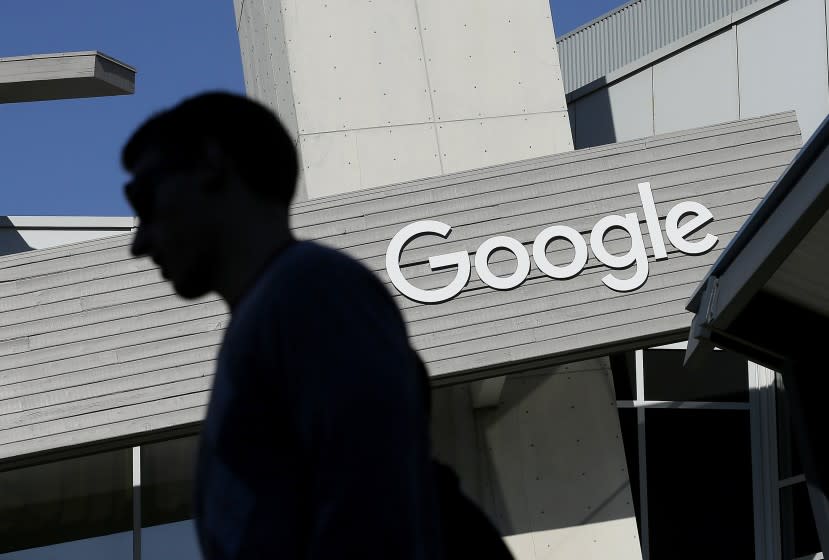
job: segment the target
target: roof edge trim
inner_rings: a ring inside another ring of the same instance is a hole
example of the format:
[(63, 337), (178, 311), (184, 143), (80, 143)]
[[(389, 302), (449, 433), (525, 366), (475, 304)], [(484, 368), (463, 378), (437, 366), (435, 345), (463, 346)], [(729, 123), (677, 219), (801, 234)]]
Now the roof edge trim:
[(817, 159), (822, 155), (829, 145), (829, 116), (827, 116), (817, 130), (807, 141), (780, 177), (750, 216), (746, 220), (743, 225), (720, 256), (714, 263), (704, 279), (695, 290), (688, 303), (686, 310), (693, 312), (698, 312), (705, 285), (709, 277), (716, 277), (722, 274), (736, 258), (743, 248), (749, 244), (757, 233), (764, 225), (769, 217), (789, 194)]
[(6, 57), (0, 57), (0, 63), (5, 62), (11, 62), (29, 60), (36, 60), (58, 58), (66, 58), (90, 56), (99, 57), (107, 60), (123, 68), (133, 72), (137, 72), (136, 68), (121, 61), (116, 58), (97, 50), (90, 51), (80, 51), (55, 53), (37, 54)]
[(0, 216), (0, 229), (40, 229), (44, 228), (53, 229), (130, 229), (137, 226), (137, 218), (125, 216), (53, 216), (41, 215), (39, 216)]
[(565, 40), (604, 20), (608, 19), (612, 17), (633, 5), (643, 2), (645, 0), (630, 0), (630, 1), (610, 11), (605, 13), (574, 29), (555, 39), (557, 43)]

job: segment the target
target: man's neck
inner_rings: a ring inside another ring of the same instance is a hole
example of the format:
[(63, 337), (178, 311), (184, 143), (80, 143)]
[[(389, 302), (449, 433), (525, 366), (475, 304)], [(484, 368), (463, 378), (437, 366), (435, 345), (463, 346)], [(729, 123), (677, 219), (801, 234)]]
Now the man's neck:
[(272, 228), (266, 227), (257, 232), (254, 228), (245, 228), (247, 235), (243, 235), (236, 239), (234, 245), (228, 248), (218, 282), (217, 291), (233, 311), (244, 296), (255, 284), (268, 265), (278, 253), (294, 240), (289, 228)]

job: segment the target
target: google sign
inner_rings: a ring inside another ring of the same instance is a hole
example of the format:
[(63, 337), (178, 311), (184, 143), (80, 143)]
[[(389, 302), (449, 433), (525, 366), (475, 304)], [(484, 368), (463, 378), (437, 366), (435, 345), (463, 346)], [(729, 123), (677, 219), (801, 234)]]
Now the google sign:
[[(637, 213), (633, 212), (623, 215), (603, 216), (590, 231), (590, 248), (598, 260), (611, 269), (623, 269), (635, 265), (634, 275), (622, 280), (610, 272), (601, 281), (612, 290), (626, 293), (640, 288), (648, 278), (648, 259)], [(423, 235), (436, 235), (446, 239), (452, 231), (451, 226), (439, 221), (426, 220), (413, 223), (403, 228), (392, 238), (386, 253), (386, 269), (393, 284), (404, 296), (421, 303), (440, 303), (453, 298), (467, 285), (471, 274), (471, 259), (467, 250), (429, 257), (429, 266), (434, 271), (456, 266), (456, 276), (446, 287), (428, 290), (415, 287), (403, 275), (400, 268), (400, 257), (405, 246), (412, 240)], [(580, 233), (571, 227), (560, 225), (551, 225), (536, 235), (532, 247), (532, 258), (539, 271), (553, 279), (564, 280), (578, 275), (584, 268), (588, 259), (587, 243)], [(496, 236), (484, 241), (475, 252), (475, 267), (479, 277), (487, 285), (498, 290), (509, 290), (517, 287), (527, 278), (531, 266), (529, 253), (521, 242), (509, 236)], [(692, 255), (702, 254), (712, 249), (719, 240), (710, 233), (700, 240), (691, 241), (686, 238), (713, 220), (711, 212), (701, 204), (693, 201), (683, 201), (672, 207), (665, 218), (665, 232), (671, 244), (681, 252)], [(641, 205), (655, 260), (663, 260), (668, 258), (662, 231), (649, 182), (638, 183)], [(489, 268), (489, 258), (496, 250), (508, 250), (517, 258), (517, 268), (508, 276), (496, 276)], [(553, 265), (546, 255), (547, 246), (554, 240), (564, 240), (573, 246), (575, 253), (572, 261), (564, 265)], [(631, 249), (625, 254), (612, 254), (605, 247), (604, 240), (606, 233), (614, 229), (624, 230), (631, 238)]]

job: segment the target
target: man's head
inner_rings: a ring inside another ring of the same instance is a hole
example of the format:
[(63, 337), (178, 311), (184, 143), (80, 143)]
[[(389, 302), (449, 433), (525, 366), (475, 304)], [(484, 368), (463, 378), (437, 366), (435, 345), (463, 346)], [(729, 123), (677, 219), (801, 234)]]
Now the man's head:
[(171, 109), (153, 116), (132, 135), (122, 152), (122, 165), (134, 178), (124, 189), (140, 221), (132, 247), (133, 255), (150, 255), (181, 296), (194, 298), (216, 289), (217, 266), (221, 266), (221, 258), (233, 250), (234, 242), (243, 243), (246, 230), (263, 225), (256, 222), (269, 221), (268, 227), (287, 229), (288, 206), (294, 194), (298, 171), (296, 150), (291, 139), (274, 114), (262, 105), (240, 96), (224, 93), (208, 93), (188, 99)]

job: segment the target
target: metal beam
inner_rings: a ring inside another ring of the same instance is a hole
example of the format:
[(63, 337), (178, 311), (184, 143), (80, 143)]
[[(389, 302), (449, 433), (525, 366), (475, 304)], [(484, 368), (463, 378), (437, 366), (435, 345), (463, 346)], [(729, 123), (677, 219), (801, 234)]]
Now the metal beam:
[(825, 443), (825, 396), (829, 387), (829, 382), (823, 370), (824, 361), (818, 349), (812, 348), (814, 352), (790, 364), (783, 375), (785, 390), (789, 402), (792, 418), (792, 425), (806, 479), (807, 488), (819, 541), (823, 552), (829, 551), (829, 471), (829, 451)]

